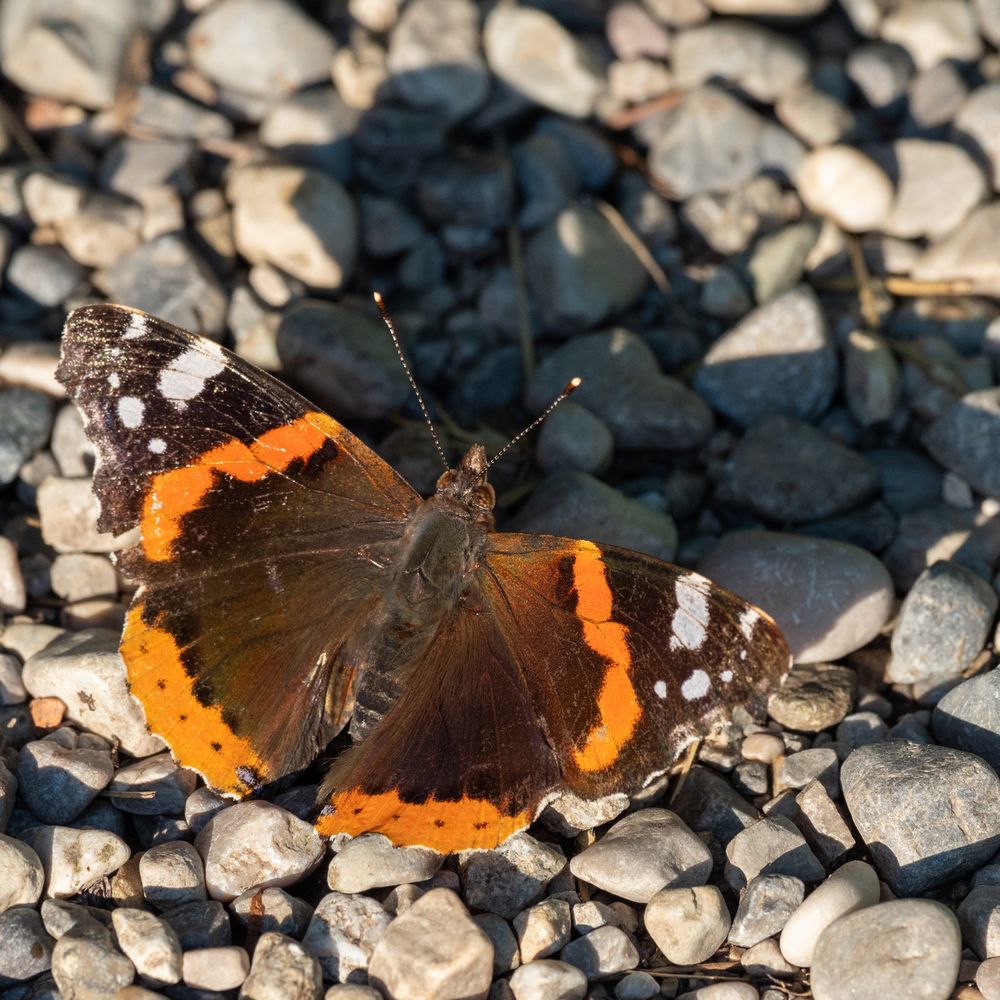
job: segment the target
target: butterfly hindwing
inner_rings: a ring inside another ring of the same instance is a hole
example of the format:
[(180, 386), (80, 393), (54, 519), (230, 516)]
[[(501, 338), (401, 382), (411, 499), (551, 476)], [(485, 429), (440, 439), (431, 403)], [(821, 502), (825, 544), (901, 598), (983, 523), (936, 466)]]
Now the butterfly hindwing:
[(143, 704), (150, 729), (165, 738), (180, 762), (201, 772), (212, 787), (237, 794), (306, 764), (349, 716), (354, 663), (351, 639), (380, 597), (381, 568), (391, 556), (420, 497), (347, 429), (274, 379), (213, 343), (134, 310), (108, 304), (76, 309), (67, 321), (58, 376), (82, 412), (98, 456), (93, 485), (101, 506), (100, 527), (118, 534), (138, 526), (139, 542), (119, 555), (119, 566), (140, 586), (128, 614), (121, 646), (133, 692)]

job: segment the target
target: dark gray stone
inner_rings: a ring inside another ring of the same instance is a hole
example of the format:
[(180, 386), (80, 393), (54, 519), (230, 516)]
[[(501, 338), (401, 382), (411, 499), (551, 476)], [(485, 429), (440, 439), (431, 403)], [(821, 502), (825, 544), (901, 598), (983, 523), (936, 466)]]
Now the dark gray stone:
[(6, 273), (6, 281), (8, 285), (40, 308), (49, 308), (59, 306), (80, 287), (86, 274), (86, 269), (75, 261), (62, 247), (25, 244), (12, 252)]
[(751, 879), (741, 894), (739, 903), (728, 937), (729, 943), (742, 947), (750, 947), (780, 932), (790, 916), (804, 899), (805, 887), (802, 880), (792, 876), (778, 874), (760, 875)]
[(736, 792), (724, 778), (714, 771), (696, 764), (688, 772), (682, 788), (670, 805), (672, 809), (690, 829), (698, 833), (710, 833), (720, 844), (725, 845), (734, 837), (759, 819), (760, 813), (754, 806)]
[(183, 951), (201, 948), (227, 946), (232, 944), (232, 932), (229, 917), (223, 904), (215, 900), (202, 900), (183, 904), (165, 911), (159, 915), (176, 931)]
[(51, 400), (42, 393), (16, 386), (0, 389), (0, 486), (7, 485), (15, 480), (21, 467), (32, 455), (46, 444), (52, 429), (54, 408)]
[(976, 489), (992, 497), (1000, 497), (1000, 467), (995, 459), (1000, 450), (1000, 388), (994, 387), (969, 393), (956, 402), (933, 423), (924, 436), (924, 443), (931, 455), (947, 468), (961, 476)]
[(980, 958), (985, 959), (996, 956), (1000, 945), (1000, 886), (990, 885), (979, 885), (971, 890), (958, 906), (957, 914), (965, 945), (972, 948)]
[(46, 931), (41, 917), (35, 909), (25, 906), (15, 906), (0, 914), (0, 987), (13, 986), (31, 979), (50, 968), (54, 941)]
[(943, 559), (965, 562), (967, 551), (971, 556), (973, 547), (972, 534), (982, 517), (973, 509), (960, 509), (941, 502), (935, 502), (917, 510), (904, 513), (900, 518), (896, 537), (883, 556), (883, 561), (899, 591), (907, 593), (928, 566)]
[(429, 161), (421, 172), (416, 189), (417, 199), (424, 216), (437, 225), (483, 226), (489, 228), (505, 227), (510, 221), (514, 197), (513, 170), (509, 158), (495, 153), (467, 153), (463, 155), (447, 154)]
[(790, 820), (781, 816), (767, 816), (735, 836), (726, 847), (727, 863), (725, 867), (725, 879), (733, 889), (740, 890), (757, 876), (779, 874), (796, 878), (804, 882), (817, 882), (823, 879), (826, 872), (800, 832)]
[(944, 695), (935, 707), (931, 719), (931, 727), (938, 742), (950, 747), (979, 755), (1000, 774), (1000, 670), (994, 669), (986, 673), (968, 679)]
[(46, 824), (65, 824), (75, 819), (109, 783), (114, 773), (110, 752), (95, 749), (65, 748), (50, 740), (28, 742), (21, 750), (18, 758), (17, 771), (20, 793), (28, 807), (37, 818)]
[(835, 751), (828, 747), (817, 747), (788, 754), (780, 763), (780, 780), (782, 785), (797, 789), (803, 788), (813, 780), (819, 780), (830, 795), (835, 798), (839, 793), (839, 759)]

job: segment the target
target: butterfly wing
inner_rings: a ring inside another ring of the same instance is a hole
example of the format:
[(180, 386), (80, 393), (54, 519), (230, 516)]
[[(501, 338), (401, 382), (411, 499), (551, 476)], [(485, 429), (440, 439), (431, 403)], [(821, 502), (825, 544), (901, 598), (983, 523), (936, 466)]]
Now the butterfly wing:
[(492, 847), (530, 823), (553, 793), (569, 790), (586, 799), (635, 790), (674, 762), (687, 744), (741, 705), (760, 710), (765, 693), (788, 669), (791, 655), (778, 629), (767, 615), (701, 576), (638, 553), (583, 541), (522, 534), (493, 534), (477, 574), (474, 599), (452, 613), (407, 677), (404, 693), (371, 736), (335, 767), (324, 789), (330, 800), (317, 826), (323, 834), (381, 832), (397, 843), (419, 844), (443, 851)]
[(120, 554), (119, 566), (140, 585), (128, 613), (121, 645), (132, 692), (142, 701), (150, 729), (165, 739), (180, 762), (199, 771), (213, 788), (236, 795), (308, 763), (349, 716), (355, 657), (349, 640), (379, 601), (381, 570), (392, 554), (420, 497), (362, 442), (281, 383), (215, 344), (140, 312), (119, 306), (95, 305), (74, 310), (67, 321), (58, 376), (81, 411), (98, 456), (93, 483), (100, 505), (99, 528), (119, 534), (138, 527), (138, 543)]

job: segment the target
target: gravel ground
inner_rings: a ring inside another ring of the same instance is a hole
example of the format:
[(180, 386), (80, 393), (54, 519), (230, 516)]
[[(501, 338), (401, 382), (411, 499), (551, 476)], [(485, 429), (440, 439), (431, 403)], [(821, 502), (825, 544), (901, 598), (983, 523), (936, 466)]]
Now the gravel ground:
[[(4, 0), (0, 15), (0, 687), (0, 1000), (141, 998), (284, 1000), (534, 1000), (675, 997), (704, 1000), (1000, 999), (1000, 680), (994, 653), (1000, 537), (1000, 0), (540, 0), (534, 6), (466, 0)], [(439, 472), (431, 443), (370, 299), (374, 288), (389, 300), (419, 381), (457, 453), (472, 436), (495, 451), (577, 374), (586, 382), (496, 474), (502, 526), (613, 541), (694, 567), (771, 611), (786, 633), (797, 664), (759, 725), (744, 715), (702, 748), (680, 791), (664, 782), (593, 809), (552, 811), (497, 850), (444, 858), (367, 835), (331, 851), (309, 823), (318, 771), (267, 800), (232, 804), (174, 765), (127, 692), (116, 642), (130, 591), (108, 559), (117, 542), (96, 530), (91, 449), (53, 374), (65, 311), (88, 300), (125, 302), (223, 342), (334, 411), (426, 493)]]

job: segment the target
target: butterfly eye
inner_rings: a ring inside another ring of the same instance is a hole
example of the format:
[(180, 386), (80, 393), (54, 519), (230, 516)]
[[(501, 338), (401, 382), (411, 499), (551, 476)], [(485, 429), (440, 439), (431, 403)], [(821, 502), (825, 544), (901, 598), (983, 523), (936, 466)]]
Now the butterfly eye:
[(439, 492), (448, 488), (454, 483), (457, 477), (457, 472), (453, 469), (447, 469), (439, 478), (436, 484), (436, 488)]
[(495, 503), (495, 491), (491, 485), (485, 483), (476, 487), (470, 494), (470, 503), (476, 510), (488, 510), (492, 509)]

